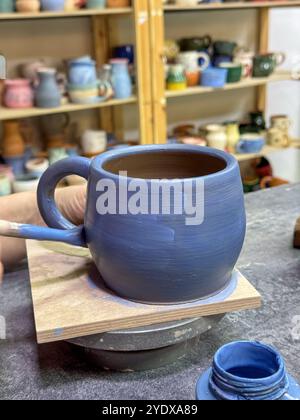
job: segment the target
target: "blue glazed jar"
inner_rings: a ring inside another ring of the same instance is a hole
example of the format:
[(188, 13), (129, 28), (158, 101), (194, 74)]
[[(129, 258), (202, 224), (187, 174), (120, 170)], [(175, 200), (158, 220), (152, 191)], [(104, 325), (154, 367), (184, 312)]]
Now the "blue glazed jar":
[(10, 13), (14, 12), (15, 5), (15, 1), (13, 0), (1, 0), (0, 5), (0, 13)]
[(61, 102), (61, 95), (59, 87), (56, 81), (56, 73), (55, 69), (44, 68), (38, 71), (39, 83), (35, 93), (35, 98), (36, 106), (40, 108), (55, 108), (60, 106)]
[(79, 88), (85, 86), (94, 86), (97, 82), (96, 63), (88, 56), (86, 56), (69, 62), (69, 80), (70, 84)]
[(224, 346), (218, 350), (214, 358), (212, 368), (207, 371), (198, 381), (196, 389), (196, 396), (197, 400), (226, 400), (230, 401), (245, 400), (300, 400), (300, 387), (296, 382), (286, 371), (284, 361), (276, 349), (270, 346), (257, 342), (239, 341), (241, 342), (234, 342)]
[(100, 9), (105, 8), (106, 4), (106, 0), (88, 0), (87, 3), (86, 7), (89, 9)]
[[(159, 146), (140, 146), (110, 151), (102, 154), (91, 161), (80, 157), (60, 161), (48, 169), (41, 179), (38, 192), (39, 209), (44, 219), (53, 229), (24, 226), (14, 230), (14, 235), (43, 240), (55, 240), (89, 247), (94, 261), (107, 286), (119, 295), (131, 300), (152, 303), (175, 303), (192, 301), (220, 293), (232, 283), (232, 273), (243, 245), (246, 225), (243, 190), (238, 162), (231, 155), (218, 150), (198, 146), (163, 145)], [(84, 226), (76, 227), (61, 216), (53, 201), (54, 190), (59, 180), (73, 173), (89, 180), (87, 204)], [(136, 193), (135, 189), (142, 182), (140, 201), (143, 209), (135, 208)], [(176, 191), (176, 201), (170, 199), (168, 191), (174, 187)], [(107, 198), (109, 202), (109, 209), (104, 206)], [(191, 208), (192, 202), (196, 206), (197, 212)], [(109, 187), (110, 199), (106, 196)], [(123, 176), (126, 170), (128, 177)]]
[(209, 68), (202, 72), (201, 81), (201, 85), (204, 86), (208, 87), (221, 88), (225, 86), (227, 80), (228, 70), (219, 68), (209, 67)]
[(115, 95), (114, 95), (116, 99), (124, 99), (129, 98), (132, 94), (132, 84), (129, 72), (128, 65), (128, 59), (114, 59), (110, 61), (112, 68), (112, 83)]
[(65, 6), (65, 0), (41, 0), (41, 7), (42, 11), (63, 11)]

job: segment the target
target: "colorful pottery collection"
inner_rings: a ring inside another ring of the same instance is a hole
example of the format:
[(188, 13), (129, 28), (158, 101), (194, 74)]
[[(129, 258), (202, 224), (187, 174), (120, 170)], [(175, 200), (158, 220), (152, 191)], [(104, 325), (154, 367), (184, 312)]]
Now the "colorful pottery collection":
[[(285, 55), (281, 53), (270, 53), (262, 55), (255, 55), (255, 53), (245, 48), (238, 46), (236, 42), (226, 41), (213, 41), (209, 35), (199, 37), (183, 38), (177, 42), (172, 40), (166, 40), (164, 48), (164, 59), (166, 67), (166, 82), (168, 90), (181, 90), (199, 85), (207, 87), (218, 88), (223, 88), (225, 84), (238, 83), (243, 79), (251, 77), (269, 77), (276, 69), (280, 65), (285, 61)], [(183, 67), (176, 67), (180, 65)]]
[(49, 12), (53, 12), (74, 11), (78, 10), (82, 8), (92, 9), (113, 8), (125, 8), (131, 6), (131, 0), (1, 0), (0, 5), (0, 13), (11, 13), (15, 12), (26, 13)]
[(89, 56), (79, 57), (68, 62), (66, 71), (58, 71), (54, 68), (48, 67), (45, 60), (38, 60), (25, 63), (20, 66), (20, 78), (4, 80), (4, 86), (0, 90), (0, 102), (6, 107), (15, 109), (36, 107), (41, 108), (56, 108), (69, 102), (80, 104), (87, 104), (101, 102), (112, 98), (121, 99), (125, 99), (131, 96), (133, 91), (134, 67), (134, 45), (125, 45), (116, 48), (114, 52), (115, 58), (111, 60), (110, 64), (106, 64), (98, 71), (95, 61)]

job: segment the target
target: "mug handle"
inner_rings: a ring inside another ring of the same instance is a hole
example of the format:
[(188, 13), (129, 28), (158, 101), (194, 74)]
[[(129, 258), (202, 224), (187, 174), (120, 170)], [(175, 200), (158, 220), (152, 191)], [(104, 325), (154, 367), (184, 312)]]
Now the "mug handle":
[(199, 67), (200, 70), (203, 71), (207, 69), (209, 67), (210, 63), (210, 59), (209, 55), (204, 52), (199, 52), (198, 55), (198, 59), (202, 58), (204, 61), (204, 63), (200, 66)]
[(236, 152), (238, 153), (242, 153), (240, 154), (244, 153), (243, 146), (244, 146), (244, 142), (242, 139), (236, 146)]
[(276, 65), (278, 66), (282, 65), (285, 61), (286, 59), (286, 55), (287, 54), (283, 53), (278, 52), (280, 53), (275, 53), (275, 55)]
[(67, 176), (75, 174), (88, 180), (89, 176), (90, 166), (91, 160), (81, 157), (74, 157), (61, 160), (52, 165), (48, 169), (43, 175), (40, 180), (37, 193), (38, 205), (42, 217), (49, 227), (43, 227), (31, 225), (13, 223), (6, 221), (0, 221), (0, 235), (4, 236), (29, 239), (34, 239), (44, 241), (64, 242), (72, 245), (85, 247), (87, 246), (85, 238), (84, 226), (75, 226), (61, 214), (56, 205), (54, 197), (56, 187), (59, 182)]

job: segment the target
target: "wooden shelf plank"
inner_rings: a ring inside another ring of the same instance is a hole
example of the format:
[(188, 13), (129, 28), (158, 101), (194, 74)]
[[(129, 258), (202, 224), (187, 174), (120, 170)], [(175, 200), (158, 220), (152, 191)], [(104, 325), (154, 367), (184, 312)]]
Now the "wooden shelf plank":
[(19, 20), (38, 19), (61, 18), (68, 18), (83, 17), (105, 15), (119, 15), (130, 14), (134, 10), (130, 7), (128, 8), (116, 8), (94, 9), (85, 9), (76, 11), (68, 12), (50, 12), (28, 13), (0, 13), (0, 20)]
[(252, 9), (269, 8), (274, 8), (295, 7), (300, 6), (300, 1), (296, 0), (292, 0), (288, 1), (263, 1), (259, 2), (251, 1), (242, 2), (222, 3), (199, 4), (198, 6), (186, 7), (174, 5), (166, 5), (164, 8), (165, 12), (178, 12), (201, 11), (207, 11), (230, 10)]
[(220, 92), (224, 91), (240, 89), (254, 87), (265, 85), (272, 82), (286, 81), (293, 80), (289, 72), (283, 72), (281, 73), (277, 73), (267, 78), (255, 78), (243, 80), (238, 83), (234, 83), (225, 85), (225, 87), (221, 88), (216, 88), (199, 86), (177, 91), (166, 91), (166, 98), (169, 99), (179, 97), (194, 95), (205, 94), (215, 92)]
[(262, 150), (261, 152), (248, 154), (233, 154), (238, 161), (245, 161), (258, 158), (273, 153), (280, 152), (291, 149), (300, 148), (300, 141), (294, 140), (296, 141), (293, 141), (290, 147), (284, 148), (278, 148), (270, 146), (265, 146)]
[(70, 104), (64, 105), (58, 108), (44, 109), (40, 108), (18, 109), (12, 109), (0, 107), (0, 121), (14, 119), (34, 117), (42, 116), (46, 115), (63, 113), (83, 111), (87, 110), (103, 108), (107, 107), (118, 106), (136, 103), (138, 99), (134, 96), (130, 97), (131, 98), (120, 100), (114, 99), (96, 104), (84, 104), (86, 105)]

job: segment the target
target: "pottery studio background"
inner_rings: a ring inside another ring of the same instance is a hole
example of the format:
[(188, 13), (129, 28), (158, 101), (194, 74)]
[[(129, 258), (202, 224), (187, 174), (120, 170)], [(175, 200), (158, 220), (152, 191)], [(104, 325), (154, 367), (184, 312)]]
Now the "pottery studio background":
[[(13, 110), (21, 106), (25, 119), (18, 119), (21, 135), (24, 139), (27, 156), (43, 158), (53, 161), (71, 153), (91, 155), (101, 152), (107, 148), (104, 137), (108, 134), (108, 147), (124, 143), (134, 144), (143, 140), (139, 128), (138, 104), (127, 99), (139, 89), (144, 89), (145, 83), (135, 86), (140, 57), (136, 50), (134, 60), (129, 69), (133, 85), (120, 94), (125, 105), (111, 108), (110, 114), (105, 114), (108, 108), (103, 111), (103, 117), (114, 115), (114, 131), (109, 133), (102, 119), (99, 125), (99, 110), (92, 106), (84, 112), (69, 112), (67, 122), (62, 108), (50, 121), (56, 120), (57, 131), (53, 133), (45, 125), (38, 113), (26, 112), (30, 104), (5, 104), (5, 88), (1, 89), (3, 106), (1, 119), (8, 121), (19, 117)], [(95, 58), (94, 23), (90, 16), (72, 17), (73, 2), (63, 3), (69, 16), (65, 18), (31, 19), (7, 19), (5, 12), (11, 2), (3, 2), (0, 24), (0, 52), (7, 58), (8, 80), (28, 76), (24, 67), (33, 65), (53, 68), (58, 72), (66, 75), (64, 91), (69, 89), (67, 101), (94, 100), (83, 91), (93, 84), (93, 80), (78, 92), (70, 79), (70, 62), (88, 55)], [(166, 121), (169, 141), (182, 142), (186, 136), (188, 142), (199, 141), (237, 153), (238, 134), (232, 127), (233, 145), (224, 144), (227, 128), (224, 124), (230, 122), (246, 125), (238, 135), (247, 137), (250, 111), (257, 111), (257, 87), (250, 87), (246, 84), (238, 89), (222, 90), (220, 94), (215, 92), (187, 95), (183, 92), (167, 100)], [(212, 40), (212, 46), (203, 47), (213, 64), (213, 42), (223, 40), (236, 43), (238, 49), (248, 51), (254, 55), (259, 53), (258, 38), (262, 37), (262, 22), (258, 17), (260, 12), (252, 2), (251, 8), (213, 11), (197, 10), (174, 13), (166, 8), (163, 25), (165, 40), (178, 42), (184, 38), (203, 37), (208, 33)], [(255, 151), (266, 157), (273, 168), (273, 174), (282, 181), (296, 181), (300, 179), (299, 168), (299, 151), (295, 146), (294, 140), (300, 136), (300, 129), (297, 117), (299, 108), (298, 83), (290, 80), (290, 73), (279, 82), (266, 84), (267, 91), (265, 113), (266, 128), (271, 127), (270, 116), (278, 114), (286, 114), (291, 121), (288, 142), (279, 140), (278, 149), (263, 149), (259, 142), (248, 150), (239, 150), (243, 176), (246, 180), (246, 190), (259, 189), (261, 180), (253, 169), (252, 160), (243, 154)], [(296, 8), (269, 8), (268, 35), (268, 48), (264, 47), (264, 52), (282, 52), (286, 54), (285, 62), (275, 70), (279, 72), (297, 70), (298, 50), (297, 23), (300, 10)], [(104, 62), (115, 56), (124, 58), (124, 51), (114, 49), (119, 46), (133, 46), (137, 41), (134, 20), (129, 13), (116, 13), (109, 21), (109, 44), (107, 60), (97, 64), (97, 78), (102, 78), (100, 71)], [(106, 134), (93, 135), (95, 144), (91, 149), (85, 149), (86, 130), (106, 130)], [(211, 125), (222, 124), (220, 145), (206, 139), (214, 137), (216, 128)], [(61, 2), (38, 5), (51, 11), (62, 8)], [(178, 60), (178, 55), (168, 60), (166, 78)], [(166, 142), (165, 129), (161, 127), (158, 135), (162, 142)], [(5, 156), (5, 136), (2, 129), (2, 156)], [(269, 141), (265, 130), (256, 137)], [(129, 1), (122, 1), (116, 5), (128, 7)], [(97, 52), (106, 37), (102, 38), (96, 45)], [(100, 94), (111, 98), (104, 88)], [(99, 2), (98, 11), (105, 6), (104, 2)], [(19, 155), (21, 151), (14, 152), (10, 150), (8, 154)], [(228, 61), (228, 57), (221, 56), (219, 61)], [(174, 7), (186, 7), (180, 1)], [(34, 141), (33, 154), (28, 150)], [(151, 143), (151, 133), (145, 141)], [(23, 6), (17, 5), (19, 15)], [(32, 105), (36, 105), (36, 98), (32, 98)], [(160, 35), (155, 34), (158, 45)], [(158, 76), (149, 74), (150, 80)], [(60, 138), (48, 139), (58, 134)], [(90, 89), (88, 95), (96, 95)], [(233, 52), (230, 61), (235, 60)], [(17, 171), (17, 177), (24, 175)], [(166, 67), (166, 62), (159, 64)], [(8, 116), (3, 112), (9, 110)], [(24, 174), (28, 172), (25, 165)], [(25, 118), (32, 115), (36, 118)], [(280, 36), (284, 31), (285, 37)]]

